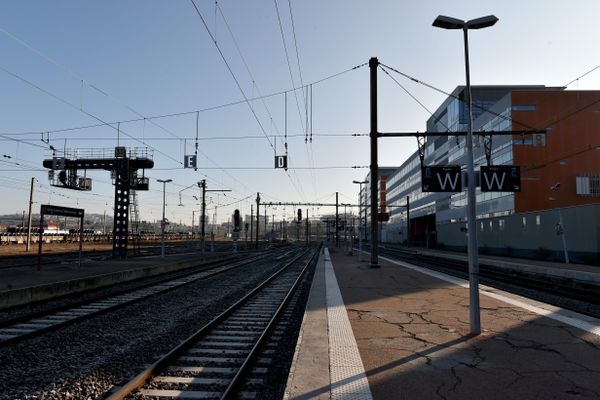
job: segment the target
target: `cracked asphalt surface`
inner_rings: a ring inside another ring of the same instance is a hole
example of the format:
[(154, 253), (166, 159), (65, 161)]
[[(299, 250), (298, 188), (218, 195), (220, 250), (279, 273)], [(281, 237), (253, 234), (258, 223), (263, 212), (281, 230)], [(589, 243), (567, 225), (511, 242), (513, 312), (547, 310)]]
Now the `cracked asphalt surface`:
[(358, 258), (332, 251), (332, 261), (369, 382), (374, 399), (503, 399), (600, 399), (600, 337), (486, 296), (480, 296), (482, 335), (469, 337), (468, 290), (405, 268), (382, 262), (380, 269), (370, 269), (367, 262), (359, 263)]

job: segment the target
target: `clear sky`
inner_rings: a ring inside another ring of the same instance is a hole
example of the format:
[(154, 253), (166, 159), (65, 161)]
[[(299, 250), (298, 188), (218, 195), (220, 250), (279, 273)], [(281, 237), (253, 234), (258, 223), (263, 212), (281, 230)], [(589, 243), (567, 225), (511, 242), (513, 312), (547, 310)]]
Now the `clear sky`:
[[(162, 187), (155, 179), (174, 179), (167, 187), (167, 217), (174, 221), (191, 221), (192, 210), (199, 210), (197, 186), (181, 191), (181, 207), (178, 192), (206, 178), (210, 189), (231, 189), (227, 194), (210, 193), (209, 206), (231, 204), (218, 210), (218, 220), (224, 220), (237, 208), (247, 215), (258, 191), (264, 201), (334, 202), (338, 190), (341, 202), (356, 203), (358, 188), (351, 180), (365, 178), (369, 164), (369, 137), (350, 136), (369, 132), (369, 67), (348, 71), (376, 56), (383, 63), (447, 92), (464, 83), (463, 34), (430, 26), (439, 13), (467, 20), (494, 13), (500, 20), (495, 26), (469, 34), (472, 84), (527, 84), (564, 85), (600, 64), (598, 19), (600, 4), (597, 0), (566, 2), (561, 0), (495, 1), (219, 0), (195, 0), (206, 27), (190, 0), (159, 0), (51, 1), (15, 0), (0, 2), (0, 154), (1, 214), (20, 213), (28, 207), (30, 177), (36, 177), (36, 211), (41, 203), (85, 208), (86, 212), (112, 214), (113, 190), (108, 171), (88, 172), (94, 183), (91, 193), (50, 187), (41, 161), (52, 155), (41, 134), (59, 149), (114, 148), (118, 143), (131, 147), (149, 147), (154, 153), (155, 168), (145, 172), (151, 179), (151, 191), (138, 193), (142, 219), (161, 219)], [(379, 131), (423, 131), (429, 113), (383, 72), (379, 71)], [(381, 166), (399, 165), (416, 150), (416, 139), (381, 139), (379, 147)], [(432, 112), (446, 96), (393, 73), (394, 78)], [(569, 85), (569, 89), (600, 89), (600, 69)], [(184, 154), (194, 154), (197, 114), (198, 118), (199, 170), (183, 169)], [(283, 156), (287, 121), (289, 172), (273, 168), (275, 152)], [(305, 91), (291, 89), (312, 83), (312, 115), (306, 116)], [(281, 207), (268, 213), (293, 219), (295, 207)], [(312, 143), (305, 144), (306, 119), (312, 120)], [(313, 208), (313, 215), (332, 210)], [(81, 128), (106, 123), (111, 125)]]

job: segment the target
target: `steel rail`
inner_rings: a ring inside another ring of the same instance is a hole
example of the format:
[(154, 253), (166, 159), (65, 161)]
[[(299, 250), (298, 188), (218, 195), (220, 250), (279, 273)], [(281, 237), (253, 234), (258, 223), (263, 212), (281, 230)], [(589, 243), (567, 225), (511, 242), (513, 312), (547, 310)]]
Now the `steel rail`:
[(221, 400), (233, 399), (237, 389), (243, 383), (243, 379), (246, 377), (251, 366), (251, 364), (258, 354), (260, 348), (274, 326), (276, 321), (279, 319), (304, 276), (306, 272), (320, 252), (321, 246), (318, 249), (304, 266), (297, 278), (273, 316), (254, 345), (250, 352), (238, 370), (236, 374), (222, 395)]
[(161, 371), (168, 367), (175, 360), (195, 344), (212, 329), (243, 305), (252, 297), (279, 276), (299, 259), (308, 253), (311, 250), (306, 250), (295, 256), (281, 268), (271, 275), (259, 285), (229, 307), (219, 315), (214, 318), (150, 366), (141, 372), (115, 392), (109, 395), (106, 400), (123, 400), (133, 392), (140, 388)]
[(244, 260), (218, 271), (210, 272), (200, 277), (168, 287), (162, 288), (155, 292), (124, 300), (118, 303), (91, 311), (74, 317), (69, 319), (60, 320), (50, 324), (42, 325), (37, 329), (15, 335), (12, 337), (2, 338), (3, 331), (14, 329), (21, 324), (25, 324), (29, 321), (33, 322), (37, 320), (59, 315), (70, 310), (74, 311), (81, 308), (90, 307), (97, 303), (107, 302), (112, 299), (124, 296), (129, 292), (132, 294), (157, 286), (164, 285), (169, 282), (178, 280), (208, 271), (215, 268), (226, 267), (228, 264), (219, 265), (206, 269), (198, 271), (188, 271), (188, 273), (166, 279), (161, 282), (157, 282), (139, 287), (131, 291), (124, 291), (124, 293), (110, 295), (89, 301), (85, 301), (78, 305), (70, 305), (57, 312), (44, 313), (36, 317), (28, 318), (21, 320), (15, 324), (9, 325), (3, 325), (0, 329), (0, 347), (5, 345), (10, 344), (60, 328), (83, 320), (88, 319), (142, 300), (160, 294), (188, 285), (199, 280), (207, 279), (239, 267), (258, 261), (268, 255), (260, 255), (248, 260)]

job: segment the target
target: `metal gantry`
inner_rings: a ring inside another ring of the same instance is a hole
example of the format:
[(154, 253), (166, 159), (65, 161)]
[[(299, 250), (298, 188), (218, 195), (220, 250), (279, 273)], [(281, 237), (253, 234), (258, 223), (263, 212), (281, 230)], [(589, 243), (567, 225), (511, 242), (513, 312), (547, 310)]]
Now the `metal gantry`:
[[(114, 206), (113, 241), (113, 258), (126, 258), (129, 233), (129, 213), (130, 195), (132, 190), (149, 190), (149, 180), (143, 175), (138, 177), (138, 171), (153, 168), (154, 162), (150, 157), (149, 152), (145, 149), (128, 150), (124, 147), (119, 146), (114, 148), (114, 155), (106, 151), (99, 152), (92, 148), (88, 153), (80, 149), (70, 154), (64, 151), (63, 157), (56, 156), (56, 150), (51, 159), (43, 160), (43, 167), (50, 169), (49, 176), (52, 185), (68, 189), (90, 191), (92, 186), (90, 178), (85, 177), (85, 170), (109, 170), (114, 180), (115, 191)], [(83, 170), (84, 176), (79, 176), (79, 170)], [(80, 157), (81, 153), (90, 157)], [(58, 176), (53, 171), (59, 171)]]

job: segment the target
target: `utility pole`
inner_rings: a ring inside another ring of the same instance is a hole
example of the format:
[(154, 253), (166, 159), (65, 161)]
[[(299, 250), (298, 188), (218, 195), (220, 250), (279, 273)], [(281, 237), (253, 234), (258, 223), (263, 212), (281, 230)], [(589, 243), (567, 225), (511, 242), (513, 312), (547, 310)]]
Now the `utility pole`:
[(195, 210), (192, 210), (192, 223), (191, 227), (192, 239), (194, 239), (194, 234), (195, 218)]
[(165, 217), (166, 201), (166, 183), (168, 183), (172, 182), (172, 179), (163, 180), (159, 179), (157, 179), (158, 182), (163, 184), (163, 199), (162, 210), (161, 233), (161, 257), (164, 258), (165, 254), (165, 240), (164, 242), (165, 233), (166, 221)]
[(339, 217), (338, 210), (339, 206), (338, 199), (338, 192), (336, 192), (336, 208), (335, 227), (335, 238), (336, 248), (340, 247), (339, 246)]
[(230, 192), (230, 189), (214, 189), (208, 190), (206, 187), (206, 180), (204, 179), (198, 183), (202, 190), (202, 212), (201, 235), (201, 251), (203, 255), (205, 251), (205, 231), (206, 209), (206, 192)]
[(406, 201), (407, 221), (407, 247), (411, 246), (410, 245), (410, 204), (409, 195), (407, 195), (406, 197)]
[(378, 132), (377, 107), (377, 70), (379, 63), (378, 58), (374, 57), (369, 60), (370, 76), (370, 168), (371, 210), (371, 259), (370, 268), (379, 268), (378, 257), (378, 216), (377, 212), (378, 200), (378, 150), (377, 146)]
[(344, 204), (344, 246), (347, 246), (347, 242), (346, 225), (347, 224), (346, 217), (346, 204)]
[(252, 244), (253, 238), (253, 205), (251, 205), (250, 225), (250, 241)]
[(307, 207), (306, 212), (306, 244), (308, 247), (309, 243), (309, 220), (308, 222), (309, 216), (309, 210)]
[(30, 248), (31, 233), (32, 217), (33, 195), (34, 191), (34, 187), (35, 177), (32, 177), (31, 180), (30, 195), (29, 204), (28, 225), (27, 232), (26, 247), (26, 251), (29, 252)]
[(201, 225), (201, 253), (204, 254), (205, 250), (205, 221), (206, 203), (205, 199), (206, 191), (206, 181), (204, 178), (200, 183), (200, 184), (202, 191), (201, 217), (202, 220)]
[(260, 198), (260, 194), (261, 193), (257, 192), (257, 196), (256, 200), (257, 206), (257, 214), (256, 232), (256, 249), (258, 249), (259, 235), (259, 214)]

